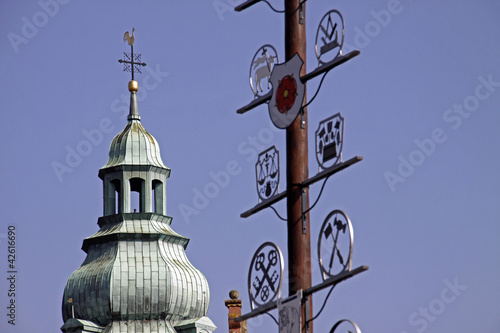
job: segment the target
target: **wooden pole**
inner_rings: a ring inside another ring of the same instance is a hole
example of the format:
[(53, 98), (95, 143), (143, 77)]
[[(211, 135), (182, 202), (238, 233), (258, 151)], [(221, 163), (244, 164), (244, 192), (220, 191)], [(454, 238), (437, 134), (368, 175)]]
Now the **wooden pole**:
[[(310, 226), (309, 213), (303, 214), (303, 209), (307, 210), (309, 206), (308, 189), (304, 189), (305, 194), (299, 184), (308, 179), (308, 147), (307, 124), (307, 111), (304, 107), (302, 116), (300, 113), (293, 123), (286, 129), (287, 193), (287, 206), (288, 257), (289, 296), (293, 295), (300, 289), (305, 290), (311, 287), (311, 259)], [(297, 53), (304, 62), (300, 73), (302, 77), (306, 73), (306, 41), (305, 18), (305, 2), (301, 4), (301, 0), (285, 0), (285, 49), (287, 62)], [(303, 327), (301, 332), (312, 332), (312, 321), (308, 328), (304, 319), (312, 317), (312, 298), (308, 297), (309, 306), (303, 305), (301, 314)], [(306, 103), (306, 95), (303, 102)], [(306, 317), (306, 308), (308, 312)]]

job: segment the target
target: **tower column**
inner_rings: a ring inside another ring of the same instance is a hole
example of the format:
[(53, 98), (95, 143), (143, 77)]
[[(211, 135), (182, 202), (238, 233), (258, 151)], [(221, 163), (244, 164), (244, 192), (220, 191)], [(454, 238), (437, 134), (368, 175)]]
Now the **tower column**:
[(128, 177), (123, 177), (123, 179), (121, 182), (121, 188), (120, 203), (122, 208), (122, 212), (126, 213), (130, 213), (131, 211), (131, 199), (130, 178)]
[(144, 211), (147, 212), (154, 212), (153, 205), (153, 199), (154, 201), (152, 190), (152, 177), (149, 173), (145, 178), (144, 191), (143, 196), (144, 194)]
[(106, 178), (103, 182), (103, 215), (105, 216), (115, 214), (116, 210), (115, 206), (116, 200), (116, 192), (114, 184), (109, 181), (108, 177), (106, 177)]
[(154, 204), (154, 211), (159, 214), (166, 215), (166, 184), (160, 181), (156, 180), (154, 180), (152, 184), (152, 196), (153, 196), (152, 200)]

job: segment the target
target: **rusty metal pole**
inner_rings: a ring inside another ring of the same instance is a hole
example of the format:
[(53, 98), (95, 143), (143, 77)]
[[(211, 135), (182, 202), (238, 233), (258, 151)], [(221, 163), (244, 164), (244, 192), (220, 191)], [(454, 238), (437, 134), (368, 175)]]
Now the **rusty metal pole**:
[[(293, 295), (300, 289), (305, 290), (311, 287), (311, 254), (309, 213), (303, 214), (303, 209), (309, 209), (309, 199), (308, 188), (303, 195), (300, 184), (308, 178), (308, 156), (307, 111), (304, 107), (303, 115), (299, 114), (293, 123), (286, 129), (287, 188), (288, 192), (287, 201), (287, 212), (288, 220), (287, 224), (288, 238), (288, 258), (289, 296)], [(306, 40), (305, 17), (305, 2), (301, 4), (301, 0), (285, 0), (285, 49), (287, 62), (297, 53), (304, 62), (300, 73), (302, 77), (306, 73)], [(312, 332), (312, 321), (308, 329), (305, 323), (306, 311), (308, 311), (307, 318), (312, 318), (312, 297), (308, 300), (309, 306), (303, 305), (301, 314), (303, 326), (302, 332)], [(304, 105), (306, 102), (306, 97), (304, 97)]]

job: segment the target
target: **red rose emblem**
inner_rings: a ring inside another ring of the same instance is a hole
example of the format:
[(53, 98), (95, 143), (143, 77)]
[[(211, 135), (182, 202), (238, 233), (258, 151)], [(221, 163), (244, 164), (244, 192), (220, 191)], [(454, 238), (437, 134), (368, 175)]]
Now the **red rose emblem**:
[(276, 107), (280, 113), (287, 113), (291, 109), (294, 104), (297, 95), (297, 86), (296, 81), (293, 77), (293, 75), (288, 75), (283, 77), (278, 86), (276, 96)]

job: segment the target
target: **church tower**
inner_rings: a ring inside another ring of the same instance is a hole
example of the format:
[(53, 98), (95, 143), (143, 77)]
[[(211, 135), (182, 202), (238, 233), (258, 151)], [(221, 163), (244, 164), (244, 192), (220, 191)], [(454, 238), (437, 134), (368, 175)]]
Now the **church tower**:
[[(213, 332), (216, 328), (212, 321), (206, 316), (210, 299), (209, 287), (205, 276), (189, 262), (185, 252), (189, 239), (178, 234), (171, 228), (172, 218), (166, 215), (166, 183), (171, 171), (162, 161), (158, 142), (141, 124), (137, 100), (138, 83), (133, 79), (136, 66), (146, 64), (133, 62), (137, 59), (133, 52), (133, 37), (128, 39), (131, 46), (130, 61), (124, 61), (133, 74), (128, 86), (130, 93), (130, 108), (127, 125), (112, 141), (107, 162), (99, 171), (99, 177), (103, 182), (103, 216), (98, 219), (99, 231), (84, 240), (82, 248), (87, 254), (85, 261), (68, 279), (64, 292), (62, 310), (64, 325), (60, 328), (64, 332), (143, 333), (182, 333)], [(135, 199), (136, 205), (130, 204)], [(132, 211), (133, 206), (139, 207)]]

